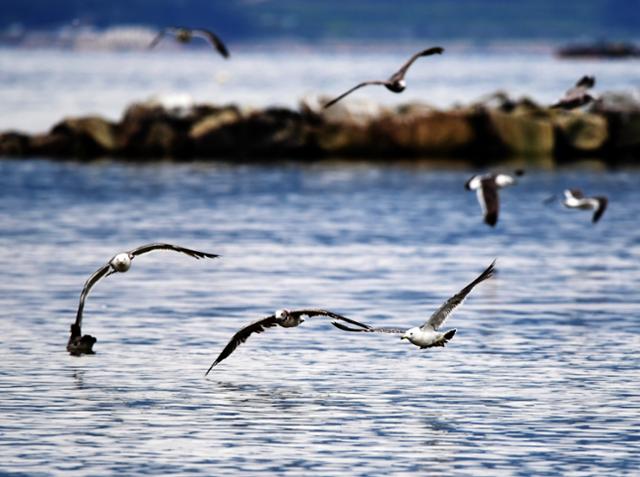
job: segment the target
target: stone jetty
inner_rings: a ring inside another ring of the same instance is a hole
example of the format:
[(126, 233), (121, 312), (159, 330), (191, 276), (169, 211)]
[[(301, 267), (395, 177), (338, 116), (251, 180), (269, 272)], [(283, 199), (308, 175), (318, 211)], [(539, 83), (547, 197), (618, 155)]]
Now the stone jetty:
[(297, 109), (276, 108), (244, 109), (236, 105), (196, 105), (178, 108), (168, 108), (154, 102), (132, 104), (125, 112), (121, 120), (116, 122), (95, 116), (62, 119), (47, 132), (32, 135), (9, 131), (0, 134), (0, 156), (90, 159), (104, 157), (144, 160), (165, 158), (182, 159), (297, 159), (331, 157), (352, 158), (456, 158), (487, 160), (514, 157), (550, 157), (558, 161), (589, 157), (612, 161), (640, 159), (640, 103), (628, 94), (606, 93), (586, 111), (554, 110), (525, 98), (514, 100), (502, 93), (496, 93), (477, 103), (448, 110), (438, 110), (423, 104), (405, 104), (392, 108), (369, 104), (340, 103), (325, 111), (316, 103), (302, 102)]

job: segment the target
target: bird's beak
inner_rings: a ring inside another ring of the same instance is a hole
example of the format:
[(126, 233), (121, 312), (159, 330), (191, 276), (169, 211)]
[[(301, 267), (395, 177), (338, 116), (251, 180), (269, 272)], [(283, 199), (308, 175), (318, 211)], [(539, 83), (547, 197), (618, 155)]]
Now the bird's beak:
[(409, 339), (405, 336), (401, 336), (400, 340)]

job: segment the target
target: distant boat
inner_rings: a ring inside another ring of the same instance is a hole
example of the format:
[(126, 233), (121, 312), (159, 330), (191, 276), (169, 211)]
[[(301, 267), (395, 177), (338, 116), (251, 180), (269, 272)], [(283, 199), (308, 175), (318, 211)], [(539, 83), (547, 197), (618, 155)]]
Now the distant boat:
[(573, 44), (567, 45), (556, 50), (556, 56), (563, 58), (621, 58), (640, 57), (640, 48), (631, 43), (625, 42), (608, 42), (603, 41), (587, 44)]

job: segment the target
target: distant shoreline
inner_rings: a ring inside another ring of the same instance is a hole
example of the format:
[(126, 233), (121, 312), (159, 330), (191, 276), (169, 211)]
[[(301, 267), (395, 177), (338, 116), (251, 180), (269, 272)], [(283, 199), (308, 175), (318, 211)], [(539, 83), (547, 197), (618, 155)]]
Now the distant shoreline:
[(92, 159), (102, 157), (145, 160), (172, 159), (241, 159), (254, 160), (274, 158), (315, 159), (330, 157), (357, 158), (461, 158), (478, 162), (516, 157), (551, 158), (558, 162), (579, 158), (600, 158), (607, 162), (640, 160), (640, 108), (613, 94), (594, 105), (589, 112), (554, 110), (525, 99), (515, 101), (498, 92), (483, 102), (447, 110), (438, 110), (416, 102), (390, 108), (373, 105), (359, 109), (347, 102), (324, 110), (317, 104), (302, 103), (299, 109), (271, 108), (247, 110), (233, 104), (221, 106), (205, 104), (179, 108), (167, 108), (157, 103), (137, 103), (130, 106), (120, 121), (114, 122), (97, 115), (63, 119), (44, 134), (27, 134), (9, 131), (0, 134), (0, 157), (47, 157)]

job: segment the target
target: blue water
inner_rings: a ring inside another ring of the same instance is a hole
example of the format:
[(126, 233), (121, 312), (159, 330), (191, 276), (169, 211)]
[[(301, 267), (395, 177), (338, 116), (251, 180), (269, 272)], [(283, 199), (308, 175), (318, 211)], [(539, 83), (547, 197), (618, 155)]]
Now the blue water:
[[(518, 186), (503, 191), (501, 217), (495, 230), (483, 225), (476, 197), (462, 186), (473, 170), (425, 163), (279, 163), (260, 165), (154, 163), (140, 166), (108, 161), (87, 164), (39, 160), (0, 160), (0, 422), (1, 472), (25, 475), (221, 475), (225, 473), (307, 475), (632, 475), (640, 466), (640, 318), (639, 170), (603, 171), (586, 167), (530, 172)], [(274, 329), (252, 337), (205, 379), (204, 373), (237, 328), (281, 308), (323, 307), (375, 325), (408, 326), (420, 325), (441, 302), (476, 276), (497, 256), (497, 276), (477, 287), (466, 302), (445, 324), (459, 331), (448, 347), (421, 351), (394, 336), (347, 334), (318, 317), (295, 329)], [(130, 271), (99, 281), (87, 300), (83, 331), (98, 337), (95, 356), (69, 357), (64, 347), (84, 280), (115, 253), (150, 241), (166, 241), (223, 255), (219, 260), (198, 260), (165, 251), (136, 258)], [(590, 224), (590, 213), (542, 205), (544, 198), (569, 186), (579, 186), (589, 193), (609, 195), (610, 207), (599, 224)]]

